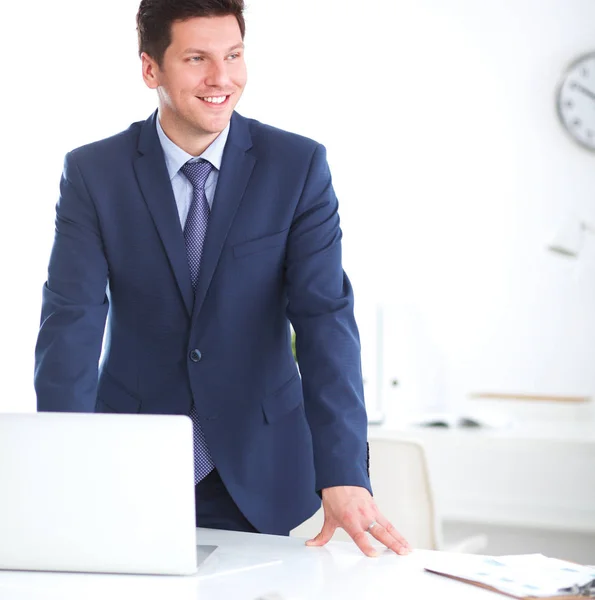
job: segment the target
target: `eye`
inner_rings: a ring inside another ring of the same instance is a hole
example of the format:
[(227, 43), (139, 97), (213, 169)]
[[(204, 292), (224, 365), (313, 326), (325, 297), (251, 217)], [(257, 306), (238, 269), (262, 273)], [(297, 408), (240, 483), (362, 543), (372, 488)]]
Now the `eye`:
[(240, 57), (242, 55), (239, 53), (235, 53), (230, 55), (229, 55), (228, 59), (234, 60)]
[(195, 63), (203, 61), (203, 58), (200, 56), (192, 56), (188, 58), (189, 62), (193, 62)]

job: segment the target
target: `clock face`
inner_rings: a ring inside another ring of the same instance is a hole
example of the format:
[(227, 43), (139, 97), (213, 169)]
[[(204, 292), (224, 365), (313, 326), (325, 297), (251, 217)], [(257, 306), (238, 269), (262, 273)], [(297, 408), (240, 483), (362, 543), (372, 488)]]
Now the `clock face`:
[(580, 58), (571, 65), (564, 76), (558, 92), (558, 112), (563, 125), (577, 142), (591, 150), (595, 150), (595, 53), (591, 53)]

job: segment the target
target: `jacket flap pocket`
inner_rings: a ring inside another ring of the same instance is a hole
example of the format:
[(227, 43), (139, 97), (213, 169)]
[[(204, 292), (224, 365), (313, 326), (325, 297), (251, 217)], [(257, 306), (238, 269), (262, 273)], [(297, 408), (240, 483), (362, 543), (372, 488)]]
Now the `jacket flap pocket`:
[(239, 257), (244, 256), (273, 248), (284, 244), (287, 237), (288, 229), (269, 235), (236, 244), (233, 248), (234, 256)]
[(125, 387), (103, 368), (98, 384), (96, 408), (96, 412), (136, 413), (140, 412), (141, 402), (124, 388)]
[(267, 423), (271, 423), (295, 409), (303, 403), (303, 395), (300, 375), (296, 374), (271, 395), (264, 399), (262, 406), (264, 415)]

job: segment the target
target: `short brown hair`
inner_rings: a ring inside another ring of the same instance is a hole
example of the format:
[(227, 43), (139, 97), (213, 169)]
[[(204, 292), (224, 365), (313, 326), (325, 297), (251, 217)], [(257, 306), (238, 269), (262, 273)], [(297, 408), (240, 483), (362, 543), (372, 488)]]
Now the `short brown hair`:
[(141, 0), (136, 19), (139, 49), (139, 55), (145, 52), (161, 65), (164, 54), (171, 42), (171, 26), (173, 22), (185, 20), (196, 17), (207, 17), (233, 15), (237, 19), (243, 40), (245, 35), (244, 0)]

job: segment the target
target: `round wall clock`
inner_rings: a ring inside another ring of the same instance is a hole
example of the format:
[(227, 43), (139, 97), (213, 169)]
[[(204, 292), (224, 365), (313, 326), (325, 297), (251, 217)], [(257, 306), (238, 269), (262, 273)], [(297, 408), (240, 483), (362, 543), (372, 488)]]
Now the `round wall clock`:
[(595, 52), (581, 56), (570, 65), (566, 71), (558, 88), (557, 101), (558, 114), (564, 127), (575, 141), (591, 151), (595, 151)]

